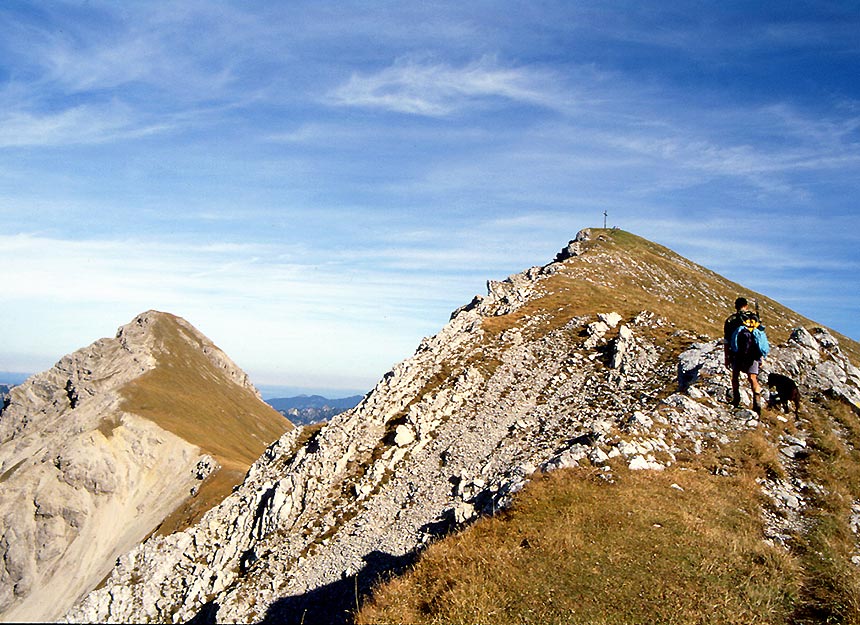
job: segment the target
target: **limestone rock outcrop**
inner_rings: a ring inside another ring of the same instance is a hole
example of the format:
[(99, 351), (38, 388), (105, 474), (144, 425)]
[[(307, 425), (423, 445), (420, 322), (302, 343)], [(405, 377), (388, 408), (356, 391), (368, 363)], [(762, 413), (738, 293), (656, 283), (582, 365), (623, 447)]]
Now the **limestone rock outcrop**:
[[(158, 368), (164, 341), (186, 335), (188, 349), (199, 350), (223, 376), (218, 382), (256, 393), (242, 370), (184, 320), (151, 310), (119, 329), (115, 338), (100, 339), (89, 346), (62, 358), (54, 367), (11, 389), (0, 416), (0, 621), (44, 621), (57, 619), (107, 575), (117, 558), (145, 538), (171, 512), (195, 492), (218, 464), (200, 448), (200, 441), (190, 441), (137, 413), (126, 397), (127, 389)], [(170, 335), (155, 329), (171, 328)]]

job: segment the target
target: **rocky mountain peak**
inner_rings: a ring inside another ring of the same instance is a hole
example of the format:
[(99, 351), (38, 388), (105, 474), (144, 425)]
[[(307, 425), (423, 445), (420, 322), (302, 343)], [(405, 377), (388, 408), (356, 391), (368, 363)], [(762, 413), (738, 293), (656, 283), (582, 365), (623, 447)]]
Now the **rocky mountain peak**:
[[(224, 496), (271, 441), (277, 439), (291, 425), (263, 402), (243, 371), (203, 335), (180, 317), (149, 310), (119, 329), (115, 338), (105, 338), (60, 359), (52, 368), (11, 389), (0, 415), (0, 520), (0, 615), (7, 620), (50, 620), (58, 617), (106, 574), (115, 559), (156, 528), (169, 515), (189, 506), (205, 509)], [(213, 426), (248, 431), (240, 445), (232, 446), (213, 436)], [(176, 396), (184, 397), (187, 405), (172, 399)]]
[(199, 349), (214, 367), (236, 384), (255, 394), (259, 397), (259, 393), (243, 370), (205, 336), (183, 318), (162, 311), (150, 310), (136, 316), (132, 321), (118, 329), (116, 338), (126, 351), (137, 353), (145, 353), (165, 355), (173, 343), (179, 340), (192, 349)]
[(174, 322), (176, 318), (169, 314), (154, 310), (149, 310), (138, 315), (130, 322), (122, 326), (117, 330), (116, 337), (125, 348), (131, 351), (134, 347), (138, 347), (148, 343), (147, 339), (154, 339), (153, 327), (157, 322), (162, 321)]

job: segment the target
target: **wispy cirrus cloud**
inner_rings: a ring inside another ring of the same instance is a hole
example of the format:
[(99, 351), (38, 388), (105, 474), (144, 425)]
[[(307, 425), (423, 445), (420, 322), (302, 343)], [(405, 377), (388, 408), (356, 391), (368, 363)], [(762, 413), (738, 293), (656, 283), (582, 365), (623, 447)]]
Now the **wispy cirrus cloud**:
[[(0, 42), (0, 73), (5, 75), (0, 88), (0, 148), (26, 146), (87, 145), (132, 139), (181, 128), (191, 123), (228, 119), (224, 113), (253, 101), (257, 91), (242, 81), (235, 66), (255, 60), (256, 50), (232, 55), (223, 53), (224, 48), (241, 47), (246, 35), (235, 24), (248, 24), (228, 9), (187, 3), (173, 11), (155, 6), (146, 9), (130, 5), (121, 10), (109, 4), (94, 3), (80, 9), (79, 20), (62, 20), (63, 7), (49, 7), (39, 11), (0, 7), (0, 28), (5, 36)], [(192, 42), (186, 35), (187, 28), (205, 23), (219, 23), (219, 36)]]
[(488, 100), (499, 99), (547, 107), (557, 106), (556, 95), (550, 88), (550, 76), (547, 72), (523, 67), (502, 67), (493, 57), (485, 57), (461, 66), (426, 60), (402, 59), (376, 73), (362, 74), (354, 73), (347, 82), (330, 93), (330, 101), (335, 105), (375, 108), (396, 112), (435, 117), (441, 117)]
[[(0, 24), (5, 36), (0, 49), (19, 70), (9, 76), (11, 83), (24, 83), (35, 93), (104, 93), (134, 84), (176, 94), (207, 89), (198, 96), (205, 99), (237, 77), (230, 71), (239, 55), (222, 55), (223, 51), (242, 45), (246, 36), (253, 38), (256, 31), (247, 34), (244, 27), (255, 28), (250, 19), (226, 6), (192, 2), (175, 6), (159, 5), (139, 6), (129, 2), (121, 7), (112, 3), (94, 2), (78, 8), (76, 19), (68, 20), (62, 6), (47, 6), (38, 11), (0, 7)], [(194, 39), (187, 36), (187, 28), (212, 27), (207, 37)]]
[[(290, 255), (282, 245), (175, 242), (168, 243), (137, 238), (73, 240), (29, 234), (0, 235), (0, 249), (4, 250), (4, 306), (0, 313), (0, 327), (14, 327), (17, 305), (29, 301), (44, 323), (56, 324), (50, 312), (58, 308), (74, 307), (74, 322), (42, 328), (52, 347), (61, 344), (66, 352), (80, 347), (82, 336), (98, 337), (144, 310), (155, 308), (184, 316), (218, 343), (239, 362), (252, 360), (260, 370), (284, 370), (289, 375), (351, 379), (356, 387), (371, 386), (391, 365), (405, 356), (421, 337), (435, 330), (460, 302), (450, 302), (451, 278), (431, 277), (418, 280), (407, 270), (357, 262), (360, 249), (324, 259), (299, 247)], [(10, 354), (29, 353), (42, 348), (32, 344), (32, 337), (7, 335), (0, 356), (0, 370), (16, 368)], [(409, 249), (390, 250), (391, 265), (412, 265), (415, 261)], [(38, 354), (46, 367), (59, 355), (48, 348)], [(417, 261), (425, 266), (435, 260), (431, 253)], [(427, 322), (427, 309), (436, 310), (437, 319)], [(314, 361), (293, 354), (316, 353)]]
[(436, 291), (426, 292), (426, 285), (416, 281), (413, 271), (443, 265), (451, 272), (478, 255), (462, 252), (459, 258), (445, 260), (450, 251), (392, 246), (386, 249), (354, 249), (322, 256), (297, 244), (292, 247), (255, 243), (164, 242), (138, 238), (68, 239), (32, 234), (0, 235), (0, 247), (5, 253), (4, 297), (9, 301), (25, 298), (43, 298), (49, 301), (88, 301), (142, 305), (147, 301), (166, 303), (202, 301), (215, 297), (227, 301), (236, 300), (255, 301), (262, 308), (277, 310), (294, 318), (309, 319), (333, 307), (333, 302), (347, 302), (354, 314), (370, 321), (376, 319), (379, 310), (389, 307), (411, 308), (413, 304), (403, 306), (404, 302), (433, 300), (447, 304), (448, 298)]
[(77, 106), (54, 112), (37, 112), (22, 110), (0, 113), (0, 147), (47, 146), (78, 144), (95, 144), (122, 139), (136, 138), (162, 132), (171, 127), (169, 122), (143, 119), (130, 108), (118, 102), (110, 102), (106, 104), (89, 104)]

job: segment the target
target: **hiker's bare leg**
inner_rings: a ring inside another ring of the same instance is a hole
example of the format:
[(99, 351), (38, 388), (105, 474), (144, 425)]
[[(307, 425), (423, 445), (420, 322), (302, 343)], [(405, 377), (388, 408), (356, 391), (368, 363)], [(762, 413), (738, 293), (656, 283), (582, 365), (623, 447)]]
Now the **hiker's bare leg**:
[(759, 395), (760, 395), (761, 391), (760, 385), (758, 381), (758, 375), (754, 373), (747, 374), (748, 375), (753, 393)]
[(732, 388), (732, 405), (736, 407), (739, 406), (740, 401), (739, 386), (739, 382), (740, 370), (733, 367), (731, 380)]

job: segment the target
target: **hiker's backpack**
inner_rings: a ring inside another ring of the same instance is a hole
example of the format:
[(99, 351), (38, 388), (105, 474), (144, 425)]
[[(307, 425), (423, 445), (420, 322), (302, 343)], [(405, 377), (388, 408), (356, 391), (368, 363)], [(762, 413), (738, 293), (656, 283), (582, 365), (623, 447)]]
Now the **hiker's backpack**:
[(724, 339), (725, 343), (730, 345), (734, 334), (738, 327), (742, 325), (745, 315), (749, 313), (739, 311), (734, 313), (725, 320), (724, 327)]
[(743, 362), (750, 362), (766, 356), (769, 351), (769, 344), (765, 333), (756, 315), (751, 314), (744, 317), (742, 324), (737, 327), (733, 333), (730, 346), (733, 353)]

